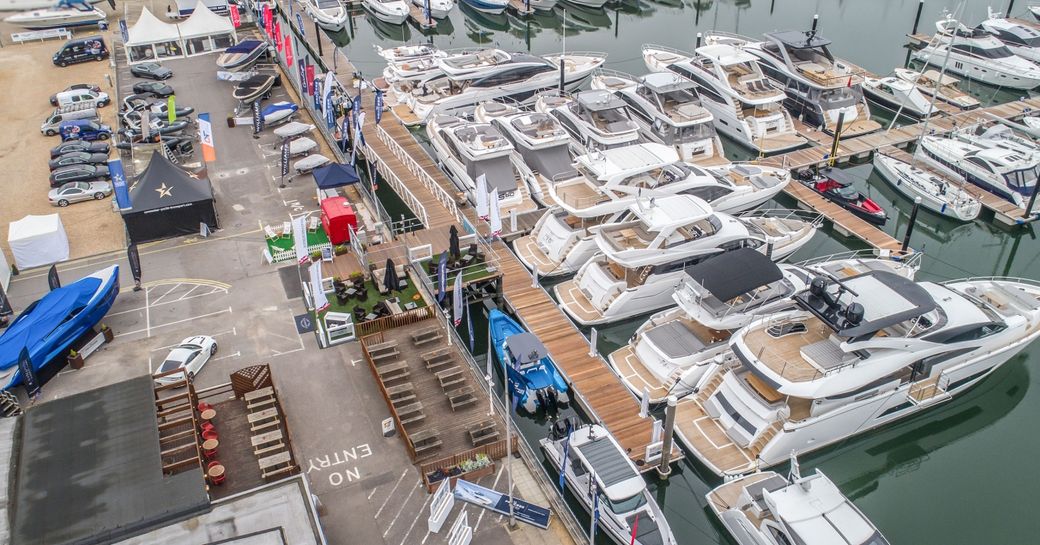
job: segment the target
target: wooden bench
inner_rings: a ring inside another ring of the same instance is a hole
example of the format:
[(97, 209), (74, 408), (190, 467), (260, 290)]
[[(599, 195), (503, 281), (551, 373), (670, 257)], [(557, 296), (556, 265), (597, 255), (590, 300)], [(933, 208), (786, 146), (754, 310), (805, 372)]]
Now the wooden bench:
[(471, 443), (474, 447), (497, 440), (499, 435), (494, 420), (489, 419), (481, 422), (468, 430)]
[(435, 440), (427, 442), (417, 446), (413, 445), (413, 448), (416, 455), (418, 455), (441, 447), (442, 443), (440, 439), (435, 439)]
[(455, 411), (462, 407), (467, 406), (476, 402), (476, 398), (473, 394), (473, 389), (469, 386), (464, 386), (446, 392), (452, 410)]
[(389, 351), (396, 351), (396, 347), (398, 346), (398, 340), (391, 340), (387, 341), (370, 345), (367, 348), (371, 355), (375, 355), (380, 352)]
[(427, 328), (416, 332), (411, 335), (412, 340), (415, 346), (420, 346), (434, 342), (435, 342), (443, 338), (443, 334), (439, 326)]
[(280, 475), (284, 473), (290, 473), (296, 469), (295, 464), (290, 464), (284, 467), (262, 472), (262, 477), (266, 480)]
[(273, 431), (251, 437), (251, 446), (255, 449), (259, 449), (271, 443), (275, 443), (276, 442), (281, 443), (283, 436), (281, 430), (275, 430)]
[(263, 448), (254, 449), (254, 454), (258, 457), (268, 454), (276, 452), (284, 451), (286, 447), (285, 443), (280, 442)]
[(425, 419), (422, 403), (418, 401), (399, 407), (395, 406), (395, 410), (402, 425), (419, 422)]
[(388, 351), (373, 355), (374, 354), (370, 354), (371, 359), (377, 366), (385, 363), (399, 360), (401, 353), (395, 350), (393, 351)]
[(250, 427), (250, 432), (256, 432), (264, 430), (270, 428), (274, 428), (279, 426), (281, 422), (280, 418), (275, 418), (262, 423), (255, 424)]
[(410, 371), (407, 362), (396, 362), (398, 363), (388, 364), (383, 366), (377, 367), (377, 372), (380, 378), (384, 383), (395, 380), (406, 378), (410, 376)]
[(462, 369), (457, 366), (453, 367), (453, 368), (434, 373), (443, 389), (447, 390), (451, 386), (464, 383), (465, 379)]
[(279, 473), (283, 470), (292, 468), (292, 462), (290, 453), (286, 451), (262, 458), (258, 460), (258, 464), (261, 470), (263, 478), (267, 479), (275, 473)]
[(272, 407), (264, 410), (250, 413), (247, 416), (248, 423), (253, 424), (272, 418), (275, 418), (279, 416), (277, 409)]
[(386, 388), (386, 392), (392, 403), (396, 406), (397, 404), (409, 401), (414, 401), (416, 397), (413, 384), (409, 382)]
[(243, 397), (245, 401), (249, 402), (262, 397), (273, 396), (274, 392), (273, 387), (266, 387), (260, 389), (245, 393)]
[(422, 360), (427, 369), (435, 372), (439, 369), (448, 365), (453, 365), (455, 361), (454, 355), (450, 348), (440, 350), (426, 353), (422, 355)]
[(428, 440), (437, 438), (438, 432), (434, 429), (429, 428), (421, 430), (409, 435), (410, 440), (414, 446), (422, 443)]
[(247, 410), (252, 411), (259, 408), (270, 406), (275, 404), (276, 402), (275, 398), (272, 396), (266, 398), (258, 399), (248, 404), (247, 405)]

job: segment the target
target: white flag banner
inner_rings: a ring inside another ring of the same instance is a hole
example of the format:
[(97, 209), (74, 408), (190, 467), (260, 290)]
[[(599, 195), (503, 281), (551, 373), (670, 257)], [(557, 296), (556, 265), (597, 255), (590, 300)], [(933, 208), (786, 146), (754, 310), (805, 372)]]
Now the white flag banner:
[(649, 408), (650, 394), (648, 388), (644, 386), (641, 399), (639, 415), (642, 418), (646, 418), (649, 413)]
[(486, 221), (489, 219), (489, 199), (485, 174), (480, 174), (476, 180), (476, 192), (475, 196), (476, 206), (476, 210), (479, 218)]
[(453, 289), (453, 316), (454, 324), (457, 328), (461, 324), (463, 317), (463, 312), (464, 308), (463, 303), (463, 275), (460, 270), (455, 279)]
[(329, 100), (335, 81), (335, 77), (333, 72), (329, 70), (326, 75), (323, 87), (322, 104), (322, 112), (327, 119), (329, 114), (328, 110), (331, 106), (331, 101)]
[(291, 224), (293, 233), (295, 253), (299, 264), (303, 264), (309, 261), (309, 256), (307, 240), (306, 221), (305, 217), (301, 216), (292, 220)]
[(497, 187), (490, 192), (490, 218), (489, 220), (492, 238), (497, 237), (502, 233), (502, 225), (499, 204), (499, 197)]
[(316, 314), (325, 311), (330, 305), (322, 286), (321, 260), (311, 263), (310, 272), (311, 289), (313, 296), (313, 301)]

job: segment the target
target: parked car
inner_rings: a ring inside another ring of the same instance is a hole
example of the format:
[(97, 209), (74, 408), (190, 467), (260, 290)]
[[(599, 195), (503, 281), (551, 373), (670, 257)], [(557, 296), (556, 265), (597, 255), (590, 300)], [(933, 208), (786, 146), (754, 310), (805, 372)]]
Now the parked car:
[(106, 140), (110, 138), (112, 133), (111, 127), (92, 120), (76, 120), (70, 121), (62, 122), (58, 129), (63, 141), (72, 140), (84, 140), (89, 141), (102, 140)]
[(108, 154), (99, 153), (77, 152), (69, 152), (49, 161), (49, 167), (51, 171), (55, 170), (61, 167), (80, 164), (102, 164), (108, 162)]
[(133, 90), (135, 94), (141, 94), (148, 93), (157, 97), (164, 98), (174, 94), (174, 89), (170, 86), (166, 84), (158, 82), (141, 82), (133, 85)]
[(61, 186), (69, 182), (81, 182), (101, 181), (110, 179), (110, 174), (107, 166), (103, 165), (80, 164), (62, 167), (51, 172), (50, 179), (50, 185), (52, 188)]
[[(214, 338), (207, 336), (193, 336), (185, 339), (171, 350), (162, 363), (154, 372), (157, 374), (184, 368), (185, 375), (192, 378), (200, 372), (203, 367), (217, 351), (217, 344)], [(184, 378), (179, 372), (155, 380), (160, 384), (175, 382)]]
[(73, 64), (91, 61), (101, 61), (108, 58), (109, 52), (105, 43), (101, 36), (91, 36), (89, 37), (79, 38), (67, 41), (52, 57), (53, 64), (63, 67)]
[(98, 92), (86, 89), (63, 91), (54, 96), (58, 107), (66, 107), (81, 104), (88, 104), (94, 107), (102, 107), (110, 104), (110, 98), (108, 94), (103, 92)]
[(72, 203), (90, 200), (101, 200), (112, 193), (112, 186), (109, 182), (103, 181), (97, 181), (93, 182), (74, 182), (66, 183), (58, 188), (51, 189), (48, 194), (48, 200), (52, 206), (65, 207)]
[(89, 104), (82, 104), (80, 105), (57, 108), (47, 117), (41, 125), (41, 132), (47, 136), (53, 136), (58, 134), (62, 123), (75, 120), (98, 120), (99, 118), (96, 108)]
[[(69, 86), (61, 92), (80, 90), (88, 90), (98, 93), (102, 92), (99, 86), (94, 84), (81, 83), (79, 84), (74, 84)], [(57, 93), (50, 96), (50, 102), (52, 106), (58, 106)]]
[(71, 152), (102, 153), (108, 155), (110, 148), (109, 144), (104, 142), (89, 142), (82, 140), (68, 140), (56, 146), (50, 150), (50, 155), (52, 159)]
[(130, 71), (132, 75), (149, 79), (158, 80), (164, 80), (173, 76), (173, 71), (155, 62), (148, 62), (132, 65), (131, 64)]

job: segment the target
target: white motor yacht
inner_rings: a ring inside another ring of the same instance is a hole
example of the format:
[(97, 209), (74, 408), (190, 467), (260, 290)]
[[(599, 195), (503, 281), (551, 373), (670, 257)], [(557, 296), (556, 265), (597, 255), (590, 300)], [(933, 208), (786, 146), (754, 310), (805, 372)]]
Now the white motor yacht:
[(639, 78), (619, 72), (600, 69), (591, 79), (591, 88), (610, 90), (626, 104), (631, 119), (637, 123), (644, 138), (674, 147), (680, 155), (681, 160), (707, 167), (729, 164), (729, 160), (725, 158), (721, 141), (714, 128), (712, 112), (702, 106), (694, 82), (671, 72), (655, 72)]
[(990, 6), (988, 12), (988, 18), (980, 23), (978, 27), (993, 35), (999, 40), (1013, 53), (1018, 56), (1035, 63), (1040, 62), (1040, 31), (1033, 27), (1002, 17), (1000, 13), (994, 11)]
[(1040, 154), (1032, 153), (1024, 153), (999, 147), (987, 148), (956, 139), (936, 136), (923, 136), (920, 141), (920, 156), (927, 159), (930, 164), (946, 174), (976, 185), (1024, 209), (1036, 189), (1038, 175), (1040, 175)]
[(579, 92), (571, 96), (547, 95), (540, 96), (535, 103), (535, 110), (556, 117), (564, 128), (569, 131), (583, 152), (607, 149), (634, 144), (640, 141), (639, 125), (629, 117), (624, 102), (610, 91), (602, 90), (588, 90)]
[(551, 436), (539, 441), (549, 463), (558, 471), (562, 471), (567, 486), (583, 508), (591, 514), (598, 509), (598, 528), (618, 545), (677, 545), (668, 523), (635, 465), (614, 437), (603, 427), (597, 424), (578, 427), (572, 430), (569, 424), (563, 427), (556, 425)]
[(899, 112), (903, 115), (920, 119), (931, 115), (935, 112), (929, 98), (922, 93), (914, 84), (894, 76), (881, 77), (883, 78), (863, 77), (863, 92), (874, 102), (883, 106), (892, 112)]
[[(0, 0), (0, 12), (20, 11), (24, 11), (53, 8), (59, 2), (55, 0)], [(85, 0), (85, 3), (93, 5), (102, 2), (106, 0)]]
[(80, 4), (67, 7), (52, 7), (22, 12), (4, 18), (4, 22), (30, 30), (41, 30), (66, 27), (70, 28), (96, 25), (107, 18), (106, 13), (98, 8), (92, 8)]
[(976, 219), (982, 210), (981, 202), (962, 188), (952, 183), (938, 173), (879, 151), (874, 154), (873, 161), (874, 166), (881, 176), (901, 194), (912, 201), (919, 197), (923, 207), (944, 217), (966, 222)]
[(362, 0), (363, 6), (379, 20), (391, 24), (403, 24), (407, 19), (410, 12), (409, 4), (404, 0)]
[(304, 0), (304, 5), (307, 12), (316, 23), (323, 28), (333, 31), (337, 31), (343, 28), (347, 24), (348, 13), (346, 8), (340, 0)]
[(682, 399), (677, 407), (676, 434), (689, 452), (717, 474), (732, 475), (784, 462), (789, 455), (814, 451), (937, 405), (969, 389), (1031, 343), (1040, 333), (1040, 285), (1033, 280), (988, 278), (960, 280), (943, 283), (917, 282), (887, 271), (873, 271), (841, 280), (821, 276), (813, 279), (808, 290), (795, 296), (798, 308), (757, 319), (730, 337), (735, 361), (708, 372), (700, 381), (697, 392)]
[(441, 19), (446, 18), (454, 7), (454, 3), (453, 0), (411, 0), (412, 4), (417, 5), (422, 11), (426, 9), (427, 1), (429, 4), (430, 16), (435, 19)]
[(786, 95), (780, 87), (764, 76), (755, 56), (729, 43), (719, 43), (718, 36), (708, 35), (708, 45), (700, 47), (692, 54), (658, 45), (648, 44), (642, 47), (644, 62), (650, 70), (659, 72), (670, 71), (697, 83), (700, 88), (701, 104), (711, 112), (716, 129), (741, 144), (763, 154), (776, 153), (805, 145), (808, 141), (798, 134), (790, 114), (783, 106)]
[(948, 15), (936, 23), (937, 31), (932, 41), (920, 50), (913, 53), (914, 58), (926, 63), (938, 66), (946, 65), (946, 70), (972, 80), (1004, 88), (1025, 90), (1034, 88), (1040, 84), (1040, 67), (1029, 61), (1012, 53), (1003, 43), (988, 32), (980, 28), (970, 29)]
[(790, 544), (825, 545), (890, 545), (888, 541), (868, 518), (818, 469), (813, 474), (803, 477), (796, 459), (792, 455), (790, 475), (786, 478), (772, 471), (757, 472), (727, 481), (706, 494), (707, 503), (726, 529), (739, 545), (767, 545)]
[(506, 217), (510, 210), (521, 212), (537, 209), (537, 205), (531, 198), (529, 185), (531, 174), (511, 145), (496, 128), (489, 124), (472, 122), (449, 116), (437, 116), (427, 124), (426, 131), (441, 166), (459, 189), (466, 194), (470, 203), (477, 203), (477, 179), (481, 176), (485, 177), (487, 192), (498, 190), (501, 217)]
[(792, 114), (812, 127), (821, 127), (825, 132), (833, 133), (840, 118), (843, 114), (842, 136), (847, 138), (879, 130), (881, 125), (871, 119), (869, 107), (864, 98), (861, 84), (865, 70), (845, 60), (834, 57), (829, 49), (831, 41), (813, 32), (778, 31), (765, 34), (765, 41), (754, 41), (748, 38), (719, 32), (709, 33), (714, 43), (728, 44), (755, 55), (764, 74), (784, 88), (786, 97), (784, 104)]
[(935, 95), (936, 99), (952, 105), (963, 110), (977, 109), (980, 105), (979, 100), (958, 88), (959, 80), (949, 75), (941, 74), (938, 70), (931, 69), (921, 72), (903, 68), (897, 68), (893, 71), (897, 77), (914, 84), (921, 93), (929, 97)]
[(592, 325), (610, 322), (655, 311), (671, 304), (673, 292), (686, 275), (686, 269), (719, 254), (741, 248), (753, 248), (779, 262), (810, 241), (816, 230), (821, 218), (805, 221), (792, 214), (786, 217), (762, 216), (738, 217), (716, 212), (702, 199), (689, 195), (675, 195), (641, 200), (629, 208), (632, 219), (601, 226), (594, 235), (600, 253), (582, 265), (573, 279), (557, 285), (554, 289), (561, 308), (580, 325)]
[(1027, 8), (1034, 18), (1035, 20), (1040, 21), (1040, 4), (1035, 4), (1027, 6)]
[(378, 55), (390, 63), (412, 61), (424, 58), (441, 58), (447, 56), (447, 52), (427, 43), (421, 43), (417, 44), (411, 44), (388, 48), (383, 48), (377, 45), (374, 47)]

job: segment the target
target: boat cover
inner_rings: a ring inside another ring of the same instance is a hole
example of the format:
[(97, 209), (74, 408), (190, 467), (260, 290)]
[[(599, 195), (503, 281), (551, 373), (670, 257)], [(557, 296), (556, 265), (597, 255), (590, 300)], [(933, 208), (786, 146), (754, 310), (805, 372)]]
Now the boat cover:
[(273, 130), (274, 134), (283, 138), (291, 137), (306, 133), (314, 129), (314, 125), (297, 122), (290, 122), (285, 125)]
[(761, 287), (781, 280), (783, 276), (781, 269), (768, 257), (754, 249), (744, 248), (733, 251), (726, 252), (692, 266), (686, 270), (687, 275), (706, 289), (715, 297), (721, 301), (727, 301)]
[(264, 42), (257, 40), (246, 40), (226, 49), (224, 53), (248, 53), (261, 46), (265, 45)]
[(6, 369), (16, 365), (23, 347), (28, 347), (30, 352), (47, 337), (50, 332), (59, 325), (72, 313), (85, 306), (100, 286), (101, 279), (92, 277), (86, 277), (69, 285), (53, 290), (36, 302), (28, 315), (12, 324), (0, 337), (0, 369)]

